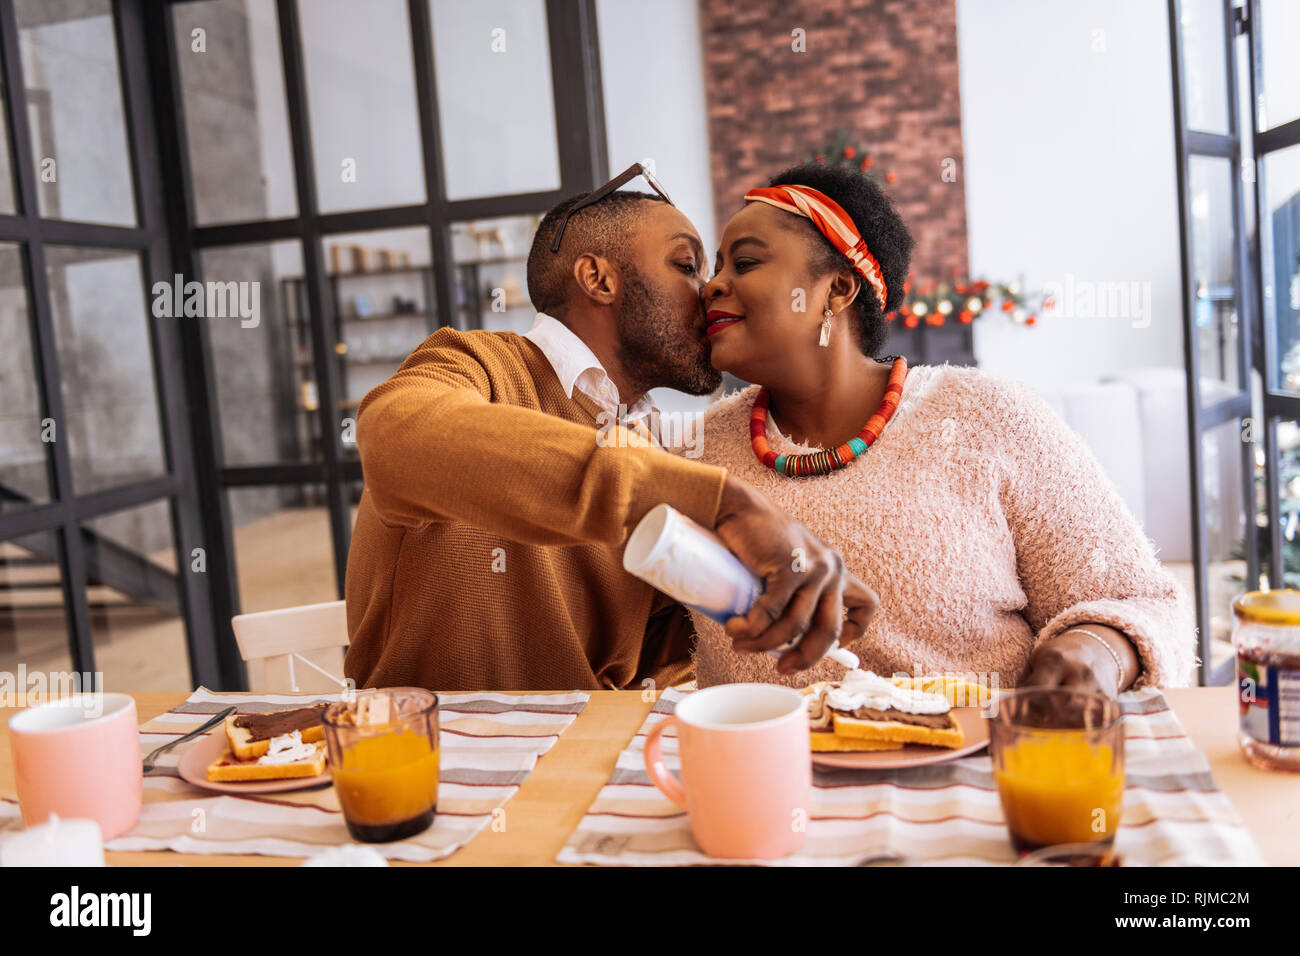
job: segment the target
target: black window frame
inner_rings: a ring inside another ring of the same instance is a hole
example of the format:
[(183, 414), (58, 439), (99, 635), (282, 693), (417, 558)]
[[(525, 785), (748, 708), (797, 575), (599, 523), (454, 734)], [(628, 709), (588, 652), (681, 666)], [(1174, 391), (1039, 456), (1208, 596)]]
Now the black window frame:
[[(1284, 418), (1300, 419), (1300, 395), (1277, 391), (1275, 328), (1263, 311), (1263, 279), (1260, 252), (1263, 156), (1300, 143), (1300, 118), (1262, 132), (1258, 128), (1258, 93), (1262, 86), (1260, 0), (1222, 0), (1228, 129), (1224, 134), (1189, 128), (1183, 98), (1184, 69), (1180, 0), (1167, 0), (1171, 59), (1183, 301), (1184, 357), (1186, 371), (1192, 535), (1200, 685), (1223, 685), (1236, 679), (1234, 656), (1213, 667), (1208, 546), (1201, 438), (1211, 430), (1233, 421), (1241, 427), (1262, 412), (1264, 450), (1265, 524), (1258, 524), (1255, 440), (1240, 442), (1246, 573), (1244, 590), (1285, 586), (1279, 514), (1277, 422)], [(1201, 401), (1199, 344), (1194, 309), (1196, 293), (1192, 268), (1189, 160), (1194, 157), (1224, 158), (1230, 165), (1234, 232), (1235, 304), (1238, 316), (1237, 393), (1207, 407)], [(1242, 116), (1239, 106), (1237, 37), (1247, 35), (1250, 117)], [(1253, 409), (1252, 390), (1255, 373), (1263, 385), (1263, 408)], [(1247, 204), (1253, 205), (1254, 229), (1248, 229)]]
[[(223, 462), (215, 371), (204, 322), (156, 318), (145, 299), (167, 470), (157, 478), (92, 493), (76, 493), (67, 444), (51, 442), (46, 457), (51, 502), (0, 513), (0, 541), (47, 530), (56, 534), (73, 669), (94, 673), (95, 653), (86, 587), (87, 558), (82, 521), (159, 500), (169, 500), (178, 569), (179, 610), (184, 620), (192, 683), (219, 689), (245, 689), (248, 677), (229, 622), (240, 610), (228, 493), (231, 488), (325, 485), (337, 596), (342, 597), (351, 531), (351, 487), (363, 479), (360, 462), (344, 454), (333, 345), (337, 341), (322, 242), (333, 234), (410, 227), (429, 230), (436, 314), (443, 325), (458, 315), (451, 226), (464, 221), (544, 212), (568, 195), (592, 188), (609, 177), (594, 0), (545, 0), (561, 185), (550, 191), (447, 200), (429, 2), (407, 0), (426, 198), (423, 203), (322, 214), (318, 207), (297, 0), (275, 0), (298, 207), (294, 217), (199, 226), (195, 218), (172, 7), (195, 0), (111, 0), (126, 128), (137, 207), (137, 226), (123, 227), (40, 218), (35, 167), (29, 135), (14, 0), (0, 0), (0, 44), (18, 215), (0, 215), (0, 242), (16, 242), (22, 248), (41, 417), (63, 422), (60, 374), (45, 266), (45, 246), (55, 244), (120, 249), (140, 254), (146, 293), (158, 280), (170, 283), (175, 274), (203, 282), (200, 254), (207, 249), (290, 240), (301, 244), (324, 448), (321, 462), (228, 466)], [(205, 571), (191, 571), (189, 557), (194, 548), (204, 549)]]
[(192, 439), (185, 414), (186, 392), (180, 369), (177, 329), (170, 320), (154, 317), (148, 292), (156, 281), (170, 281), (172, 263), (161, 184), (164, 180), (148, 77), (138, 65), (145, 63), (146, 35), (145, 7), (137, 0), (112, 0), (111, 8), (137, 225), (123, 226), (42, 218), (27, 113), (27, 102), (14, 0), (0, 0), (0, 47), (17, 214), (0, 216), (0, 242), (18, 243), (22, 253), (40, 414), (63, 428), (66, 418), (46, 263), (46, 246), (59, 245), (118, 250), (140, 257), (144, 295), (140, 303), (149, 333), (165, 471), (157, 477), (91, 492), (77, 493), (66, 439), (46, 444), (46, 468), (51, 501), (0, 513), (0, 541), (44, 531), (55, 535), (72, 670), (92, 678), (91, 687), (99, 689), (87, 585), (88, 556), (84, 521), (158, 501), (168, 501), (178, 570), (176, 577), (178, 609), (184, 622), (191, 680), (212, 686), (221, 673), (221, 650), (214, 629), (210, 593), (203, 575), (189, 570), (191, 549), (203, 546), (198, 498), (193, 477)]

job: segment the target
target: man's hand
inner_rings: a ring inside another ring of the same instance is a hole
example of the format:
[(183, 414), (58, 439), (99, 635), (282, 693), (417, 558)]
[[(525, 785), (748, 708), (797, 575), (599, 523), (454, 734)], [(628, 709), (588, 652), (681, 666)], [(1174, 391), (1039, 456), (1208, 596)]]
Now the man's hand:
[(729, 475), (725, 484), (714, 530), (743, 563), (764, 582), (764, 592), (745, 616), (728, 619), (725, 629), (737, 650), (763, 652), (799, 638), (799, 645), (778, 658), (778, 671), (785, 675), (813, 666), (835, 643), (845, 644), (860, 637), (879, 604), (877, 595), (844, 567), (841, 555), (791, 518), (750, 485)]

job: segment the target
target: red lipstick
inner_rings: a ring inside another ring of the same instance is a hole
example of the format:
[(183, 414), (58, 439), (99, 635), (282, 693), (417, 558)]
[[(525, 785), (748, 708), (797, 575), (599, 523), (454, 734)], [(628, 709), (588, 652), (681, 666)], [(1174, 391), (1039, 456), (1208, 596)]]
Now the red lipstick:
[(706, 317), (708, 324), (705, 329), (706, 335), (711, 336), (716, 334), (722, 330), (743, 320), (742, 316), (720, 310), (708, 310)]

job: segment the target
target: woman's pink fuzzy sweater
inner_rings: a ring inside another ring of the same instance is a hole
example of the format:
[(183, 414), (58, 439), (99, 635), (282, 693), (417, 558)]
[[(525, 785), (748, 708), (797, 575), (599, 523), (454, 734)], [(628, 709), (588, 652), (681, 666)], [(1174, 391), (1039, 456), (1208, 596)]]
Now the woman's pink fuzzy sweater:
[[(849, 645), (867, 669), (880, 673), (972, 673), (1006, 688), (1022, 680), (1032, 649), (1072, 625), (1093, 621), (1119, 629), (1134, 643), (1143, 667), (1135, 685), (1184, 686), (1194, 682), (1196, 639), (1191, 601), (1156, 558), (1154, 547), (1083, 440), (1030, 387), (968, 367), (920, 365), (909, 369), (898, 408), (871, 449), (841, 471), (814, 478), (786, 478), (762, 466), (751, 451), (748, 422), (757, 385), (723, 398), (705, 414), (701, 458), (753, 483), (788, 513), (842, 553), (848, 567), (880, 596), (880, 606), (862, 638)], [(720, 624), (692, 611), (698, 638), (695, 653), (698, 686), (753, 681), (803, 686), (817, 680), (839, 680), (845, 669), (829, 659), (788, 678), (778, 674), (770, 655), (734, 651)], [(793, 444), (768, 420), (768, 439), (777, 454), (816, 450)]]

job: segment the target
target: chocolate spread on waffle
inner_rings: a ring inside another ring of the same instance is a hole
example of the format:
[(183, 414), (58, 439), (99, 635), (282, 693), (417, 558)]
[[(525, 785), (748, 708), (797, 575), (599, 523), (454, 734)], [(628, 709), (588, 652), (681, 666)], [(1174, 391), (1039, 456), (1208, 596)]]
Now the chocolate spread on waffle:
[[(895, 722), (941, 729), (952, 727), (954, 723), (949, 713), (931, 714), (915, 714), (896, 709), (880, 710), (864, 707), (860, 707), (844, 715), (859, 719), (881, 722)], [(810, 731), (819, 732), (834, 732), (832, 710), (826, 703), (824, 691), (809, 708)]]
[(252, 741), (266, 740), (276, 736), (284, 735), (296, 730), (300, 731), (321, 724), (323, 712), (327, 705), (320, 704), (314, 706), (274, 713), (241, 715), (235, 718), (234, 726), (248, 730)]
[(851, 712), (850, 716), (858, 719), (882, 722), (891, 722), (902, 723), (940, 729), (951, 727), (953, 723), (952, 719), (948, 713), (934, 714), (915, 714), (897, 709), (880, 710), (864, 707), (860, 707)]
[(833, 718), (830, 709), (825, 703), (825, 697), (824, 692), (817, 696), (816, 700), (810, 705), (809, 710), (810, 732), (834, 732)]

